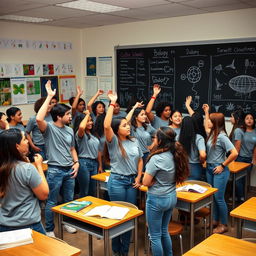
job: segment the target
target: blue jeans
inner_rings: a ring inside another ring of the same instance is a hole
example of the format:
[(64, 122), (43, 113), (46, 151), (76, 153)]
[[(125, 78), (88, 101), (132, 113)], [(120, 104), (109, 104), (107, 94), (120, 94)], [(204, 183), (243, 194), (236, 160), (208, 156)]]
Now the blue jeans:
[(190, 174), (188, 178), (188, 180), (203, 180), (203, 168), (201, 163), (189, 163), (190, 170)]
[(79, 169), (77, 177), (77, 181), (78, 179), (80, 194), (79, 192), (80, 197), (84, 197), (89, 195), (92, 196), (96, 196), (96, 180), (91, 179), (91, 176), (97, 174), (98, 170), (98, 163), (96, 159), (83, 158), (79, 158)]
[(45, 235), (46, 233), (44, 228), (41, 222), (36, 223), (23, 226), (17, 227), (18, 226), (12, 227), (0, 225), (0, 232), (11, 231), (21, 229), (27, 228), (31, 228), (32, 230), (36, 231)]
[(218, 190), (214, 195), (214, 204), (213, 213), (214, 221), (220, 221), (220, 223), (227, 225), (228, 223), (228, 210), (224, 195), (225, 195), (226, 187), (230, 174), (228, 167), (224, 167), (226, 168), (219, 174), (213, 174), (213, 169), (220, 164), (211, 164), (207, 163), (206, 172), (206, 176), (207, 182), (213, 186), (213, 187), (218, 189)]
[[(122, 201), (129, 202), (133, 204), (136, 204), (137, 193), (137, 189), (132, 188), (136, 175), (133, 175), (127, 176), (111, 173), (108, 183), (108, 190), (109, 196), (111, 201)], [(131, 235), (131, 231), (129, 231), (119, 236), (112, 239), (112, 250), (116, 253), (118, 252), (124, 254), (128, 254)]]
[[(246, 195), (244, 195), (245, 187), (245, 178), (247, 177), (244, 177), (240, 178), (240, 179), (236, 181), (236, 195), (238, 198), (238, 200), (242, 200), (240, 199)], [(252, 158), (250, 157), (246, 157), (238, 156), (235, 161), (237, 162), (241, 162), (250, 163), (252, 162)], [(250, 172), (251, 168), (247, 168), (250, 169), (246, 171), (249, 172), (246, 174), (250, 174)]]
[(148, 193), (147, 195), (146, 208), (146, 215), (149, 232), (150, 242), (151, 240), (152, 256), (162, 256), (164, 255), (169, 256), (173, 256), (172, 249), (172, 242), (170, 236), (168, 232), (168, 225), (170, 221), (172, 213), (177, 201), (176, 190), (168, 194), (164, 195), (156, 195)]
[(54, 166), (49, 165), (48, 168), (47, 176), (47, 180), (49, 187), (49, 195), (46, 203), (45, 210), (45, 221), (46, 231), (49, 232), (54, 230), (54, 214), (51, 210), (51, 208), (57, 205), (58, 201), (58, 196), (60, 192), (60, 188), (61, 189), (64, 203), (67, 202), (72, 201), (74, 196), (74, 191), (75, 179), (70, 177), (72, 176), (70, 174), (73, 170), (70, 168), (66, 168)]

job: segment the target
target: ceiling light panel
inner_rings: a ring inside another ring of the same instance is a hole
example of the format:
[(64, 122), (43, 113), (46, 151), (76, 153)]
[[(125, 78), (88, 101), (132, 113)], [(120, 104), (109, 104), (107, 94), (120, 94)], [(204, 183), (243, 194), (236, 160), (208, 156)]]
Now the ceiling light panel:
[(115, 12), (118, 11), (126, 10), (127, 8), (117, 6), (106, 4), (100, 3), (84, 0), (80, 0), (76, 1), (59, 4), (56, 5), (58, 6), (82, 10), (84, 10), (101, 13)]
[(20, 21), (24, 22), (39, 23), (48, 21), (52, 21), (49, 19), (34, 17), (23, 16), (11, 15), (2, 15), (4, 16), (0, 16), (0, 19), (3, 20), (5, 20)]

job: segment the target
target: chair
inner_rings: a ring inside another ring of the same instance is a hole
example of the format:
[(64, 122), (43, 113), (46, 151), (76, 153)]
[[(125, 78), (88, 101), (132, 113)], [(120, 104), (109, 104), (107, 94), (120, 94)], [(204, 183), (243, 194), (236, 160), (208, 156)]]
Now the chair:
[[(195, 213), (195, 217), (200, 218), (202, 218), (204, 223), (204, 235), (206, 239), (207, 227), (207, 223), (206, 219), (210, 214), (210, 209), (206, 207), (203, 207)], [(191, 184), (195, 184), (208, 187), (212, 187), (211, 184), (208, 183), (203, 181), (195, 180), (187, 180), (184, 182)], [(185, 217), (185, 226), (187, 223), (187, 219), (190, 215), (189, 213), (181, 210), (179, 210), (179, 216), (182, 215), (186, 216)]]
[[(183, 225), (181, 223), (174, 221), (170, 221), (169, 225), (168, 226), (168, 232), (170, 236), (175, 236), (175, 235), (179, 236), (180, 244), (181, 256), (183, 255), (183, 237), (182, 239)], [(145, 244), (146, 250), (146, 255), (149, 255), (150, 247), (150, 241), (148, 238)], [(146, 227), (147, 229), (147, 224)]]

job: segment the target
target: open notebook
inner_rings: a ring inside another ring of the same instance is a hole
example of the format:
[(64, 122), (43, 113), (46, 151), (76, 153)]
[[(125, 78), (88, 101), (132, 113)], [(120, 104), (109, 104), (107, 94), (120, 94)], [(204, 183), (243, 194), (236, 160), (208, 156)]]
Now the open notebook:
[(91, 216), (106, 218), (113, 219), (123, 219), (128, 212), (129, 212), (129, 208), (123, 207), (114, 206), (106, 205), (100, 205), (102, 206), (97, 206), (95, 207), (91, 210), (83, 215), (88, 217)]
[(185, 191), (190, 192), (203, 193), (207, 191), (207, 188), (201, 186), (197, 184), (189, 184), (181, 187), (179, 187), (175, 190), (178, 192), (187, 192)]
[(32, 232), (33, 231), (29, 228), (27, 228), (25, 229), (16, 230), (12, 231), (0, 232), (0, 250), (14, 247), (27, 244), (33, 243)]

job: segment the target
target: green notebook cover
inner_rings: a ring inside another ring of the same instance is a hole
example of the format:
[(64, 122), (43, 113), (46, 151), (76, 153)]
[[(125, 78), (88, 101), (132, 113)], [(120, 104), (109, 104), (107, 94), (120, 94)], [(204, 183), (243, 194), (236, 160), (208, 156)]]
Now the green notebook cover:
[(92, 202), (90, 201), (73, 201), (69, 203), (62, 207), (60, 208), (67, 211), (76, 212), (77, 212), (83, 209), (92, 204)]

